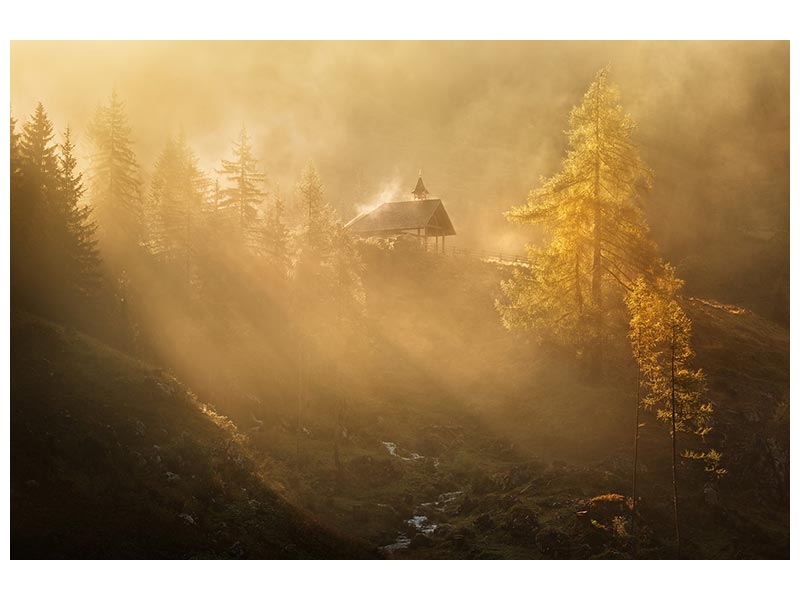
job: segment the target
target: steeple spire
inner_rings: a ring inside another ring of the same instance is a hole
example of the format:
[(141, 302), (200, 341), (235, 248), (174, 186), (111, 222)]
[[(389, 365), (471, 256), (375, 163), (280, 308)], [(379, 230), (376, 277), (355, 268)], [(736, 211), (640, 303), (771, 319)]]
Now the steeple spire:
[(413, 192), (412, 191), (415, 200), (424, 200), (428, 197), (428, 192), (423, 182), (422, 177), (422, 170), (420, 169), (419, 173), (419, 177), (415, 188)]

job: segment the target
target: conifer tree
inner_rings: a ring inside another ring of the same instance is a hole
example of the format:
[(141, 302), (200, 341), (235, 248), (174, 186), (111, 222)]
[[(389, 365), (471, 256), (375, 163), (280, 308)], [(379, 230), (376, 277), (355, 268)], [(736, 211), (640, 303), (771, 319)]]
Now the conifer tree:
[(320, 176), (314, 164), (310, 162), (302, 172), (297, 185), (303, 221), (303, 239), (307, 252), (315, 256), (316, 261), (323, 261), (331, 252), (333, 236), (336, 229), (337, 218), (334, 210), (324, 198), (324, 192)]
[(95, 226), (91, 219), (91, 209), (81, 202), (84, 192), (82, 176), (78, 171), (70, 129), (65, 130), (60, 146), (53, 142), (53, 125), (40, 102), (34, 113), (24, 126), (21, 137), (12, 129), (12, 157), (14, 161), (11, 192), (12, 236), (12, 286), (16, 296), (26, 304), (60, 318), (75, 317), (74, 311), (83, 306), (83, 300), (96, 291), (99, 283), (99, 257), (95, 245)]
[(222, 160), (222, 169), (217, 172), (226, 177), (230, 185), (222, 190), (223, 198), (221, 205), (222, 210), (234, 212), (239, 241), (246, 244), (252, 243), (252, 237), (257, 230), (258, 208), (266, 194), (262, 189), (266, 182), (266, 177), (257, 167), (258, 161), (253, 155), (247, 128), (243, 125), (233, 146), (233, 160)]
[(18, 181), (21, 174), (20, 138), (20, 134), (16, 131), (17, 121), (12, 115), (10, 118), (10, 151), (9, 155), (10, 161), (10, 174), (12, 186)]
[[(9, 151), (10, 163), (10, 198), (11, 210), (10, 221), (12, 241), (19, 238), (25, 227), (22, 227), (23, 215), (21, 198), (22, 176), (21, 139), (21, 134), (17, 132), (17, 121), (12, 115), (10, 118), (10, 147)], [(14, 245), (12, 243), (12, 254)]]
[(262, 248), (267, 258), (281, 275), (287, 275), (292, 261), (289, 255), (289, 230), (284, 221), (284, 206), (280, 193), (276, 191), (272, 203), (267, 212), (262, 231)]
[(341, 382), (345, 366), (353, 357), (347, 353), (355, 349), (359, 337), (359, 326), (364, 304), (364, 293), (361, 280), (362, 262), (350, 232), (341, 225), (334, 210), (326, 200), (321, 179), (313, 164), (309, 164), (302, 172), (297, 185), (298, 202), (302, 210), (303, 221), (299, 239), (299, 250), (294, 272), (295, 300), (294, 304), (297, 310), (300, 368), (299, 410), (308, 400), (309, 388), (308, 372), (317, 370), (308, 368), (309, 360), (325, 355), (331, 342), (346, 340), (345, 349), (333, 357), (328, 356), (326, 360), (333, 371), (333, 379), (336, 383), (329, 391), (330, 405), (336, 415), (333, 441), (334, 461), (338, 470), (340, 466), (339, 441), (342, 432), (345, 402), (344, 387)]
[(92, 218), (92, 208), (82, 201), (85, 190), (82, 173), (76, 171), (77, 161), (74, 155), (75, 146), (71, 138), (71, 130), (68, 126), (63, 134), (58, 159), (59, 204), (58, 211), (63, 215), (60, 219), (63, 232), (64, 246), (64, 258), (71, 287), (82, 297), (93, 295), (99, 283), (99, 266), (100, 262), (96, 239), (96, 225)]
[(674, 268), (667, 265), (664, 274), (655, 285), (647, 282), (642, 278), (637, 279), (627, 300), (631, 318), (631, 339), (642, 382), (647, 392), (642, 399), (644, 407), (655, 410), (657, 418), (669, 424), (671, 437), (674, 522), (677, 554), (680, 555), (680, 529), (678, 483), (678, 448), (677, 433), (690, 432), (702, 437), (711, 431), (712, 404), (704, 402), (705, 378), (702, 370), (692, 368), (691, 364), (694, 354), (691, 345), (691, 323), (677, 301), (682, 281), (675, 276)]
[(11, 268), (13, 293), (25, 303), (33, 303), (39, 308), (56, 300), (53, 291), (59, 287), (55, 280), (61, 281), (62, 274), (55, 264), (56, 259), (52, 246), (54, 240), (58, 235), (58, 226), (53, 209), (57, 202), (57, 170), (56, 145), (53, 141), (53, 126), (42, 104), (38, 103), (34, 112), (24, 124), (22, 134), (14, 141), (18, 141), (18, 172), (16, 178), (12, 177), (11, 202), (12, 260)]
[(225, 205), (225, 192), (221, 187), (219, 183), (219, 179), (215, 178), (211, 191), (210, 201), (204, 205), (205, 215), (204, 221), (209, 227), (209, 232), (214, 239), (218, 240), (227, 234), (230, 234), (233, 230), (234, 221), (238, 223), (237, 215), (233, 214), (231, 210), (226, 210)]
[(150, 185), (150, 193), (146, 203), (145, 220), (147, 232), (147, 245), (150, 253), (163, 259), (167, 258), (170, 253), (172, 240), (168, 239), (167, 232), (169, 228), (165, 222), (165, 213), (169, 212), (172, 204), (180, 201), (178, 185), (178, 153), (175, 147), (174, 138), (167, 138), (165, 147), (159, 155), (156, 161)]
[(99, 226), (112, 243), (120, 242), (129, 248), (140, 244), (143, 240), (143, 207), (138, 165), (133, 147), (133, 143), (124, 104), (113, 90), (108, 104), (98, 108), (89, 128), (90, 137), (95, 149), (91, 157), (90, 188), (91, 196)]
[(632, 524), (634, 536), (637, 516), (638, 491), (637, 486), (639, 447), (641, 422), (640, 411), (642, 403), (642, 394), (647, 378), (653, 368), (651, 364), (658, 341), (658, 329), (653, 324), (652, 304), (655, 299), (652, 296), (652, 288), (640, 277), (634, 284), (626, 297), (626, 304), (629, 310), (630, 318), (629, 338), (633, 355), (637, 365), (637, 384), (635, 408), (635, 421), (632, 484)]
[(560, 339), (573, 342), (589, 351), (592, 372), (599, 375), (605, 333), (604, 324), (609, 284), (626, 289), (642, 274), (652, 275), (658, 268), (655, 248), (648, 238), (648, 230), (640, 205), (640, 192), (649, 187), (651, 175), (631, 138), (635, 125), (619, 104), (619, 90), (608, 81), (607, 70), (601, 69), (580, 104), (571, 111), (567, 133), (570, 147), (560, 172), (548, 179), (542, 179), (540, 187), (530, 193), (526, 205), (514, 208), (505, 215), (514, 223), (542, 223), (550, 236), (549, 245), (543, 249), (528, 247), (533, 269), (528, 272), (520, 270), (502, 286), (506, 297), (498, 306), (505, 326), (551, 331)]
[(309, 362), (313, 357), (313, 343), (319, 341), (319, 327), (322, 317), (319, 302), (326, 292), (324, 267), (326, 258), (329, 256), (330, 246), (324, 242), (329, 239), (334, 224), (333, 220), (323, 223), (323, 217), (332, 215), (325, 202), (321, 180), (313, 164), (309, 164), (302, 172), (296, 186), (297, 195), (303, 220), (299, 237), (298, 255), (294, 271), (294, 298), (293, 305), (296, 312), (295, 319), (297, 326), (298, 393), (297, 400), (297, 430), (296, 449), (298, 461), (300, 456), (300, 436), (303, 405), (308, 403), (310, 393)]
[(175, 138), (169, 139), (157, 161), (151, 186), (150, 213), (151, 224), (149, 228), (150, 242), (149, 247), (154, 254), (160, 255), (168, 262), (181, 265), (185, 270), (187, 284), (191, 282), (192, 263), (198, 236), (202, 225), (201, 220), (208, 193), (208, 180), (199, 168), (197, 158), (181, 133)]
[(12, 115), (10, 119), (10, 147), (9, 151), (10, 165), (10, 231), (12, 243), (11, 251), (12, 257), (12, 278), (15, 264), (15, 247), (20, 241), (25, 229), (24, 224), (24, 212), (21, 205), (22, 185), (22, 165), (20, 149), (20, 134), (16, 131), (17, 121)]
[(38, 188), (45, 194), (54, 191), (57, 181), (57, 164), (56, 151), (57, 145), (53, 141), (54, 136), (52, 123), (48, 117), (42, 103), (38, 102), (33, 116), (24, 124), (19, 147), (19, 154), (21, 161), (21, 167), (27, 179), (32, 182), (36, 182)]

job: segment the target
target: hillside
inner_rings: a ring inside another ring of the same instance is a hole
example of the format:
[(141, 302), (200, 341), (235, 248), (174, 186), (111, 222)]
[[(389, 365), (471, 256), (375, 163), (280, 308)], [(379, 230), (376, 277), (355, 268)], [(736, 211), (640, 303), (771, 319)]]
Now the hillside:
[[(118, 352), (85, 335), (19, 312), (12, 317), (12, 552), (15, 557), (134, 557), (323, 558), (386, 556), (396, 558), (664, 558), (672, 556), (669, 436), (664, 425), (645, 413), (640, 452), (640, 504), (636, 516), (629, 509), (635, 375), (625, 343), (611, 347), (604, 381), (590, 381), (565, 351), (532, 343), (529, 336), (509, 334), (500, 326), (493, 304), (506, 267), (403, 250), (364, 246), (368, 328), (373, 347), (357, 377), (345, 379), (347, 401), (341, 437), (335, 447), (332, 408), (323, 388), (310, 396), (298, 431), (293, 396), (277, 386), (247, 398), (232, 394), (213, 411), (170, 374)], [(715, 414), (714, 430), (704, 445), (722, 451), (726, 477), (712, 481), (696, 461), (680, 461), (684, 556), (695, 558), (784, 558), (788, 556), (788, 497), (789, 331), (749, 311), (707, 300), (686, 297), (682, 302), (692, 320), (697, 363), (706, 372)], [(684, 438), (681, 446), (694, 447), (698, 441)]]
[[(339, 529), (349, 531), (396, 558), (555, 558), (620, 557), (665, 558), (673, 556), (669, 431), (648, 412), (642, 416), (638, 515), (632, 515), (624, 503), (630, 494), (635, 387), (635, 373), (625, 341), (610, 354), (607, 377), (601, 382), (587, 380), (568, 353), (505, 332), (499, 324), (492, 302), (504, 270), (479, 262), (364, 248), (371, 333), (378, 341), (374, 360), (351, 391), (340, 448), (342, 468), (335, 468), (331, 416), (322, 396), (305, 409), (298, 472), (291, 410), (261, 415), (267, 427), (250, 434), (252, 447), (274, 460), (275, 475), (298, 503)], [(728, 474), (719, 481), (711, 480), (697, 461), (681, 460), (680, 481), (683, 502), (684, 556), (694, 558), (784, 558), (788, 556), (788, 331), (752, 312), (706, 300), (683, 299), (693, 323), (697, 363), (708, 374), (709, 396), (715, 407), (714, 431), (705, 444), (683, 437), (681, 447), (717, 448)], [(634, 549), (631, 535), (635, 526), (641, 541)]]
[(347, 558), (376, 556), (362, 544), (325, 528), (312, 515), (291, 506), (271, 487), (242, 443), (243, 438), (229, 421), (200, 404), (192, 393), (171, 376), (118, 352), (89, 337), (20, 312), (12, 316), (11, 393), (11, 558)]

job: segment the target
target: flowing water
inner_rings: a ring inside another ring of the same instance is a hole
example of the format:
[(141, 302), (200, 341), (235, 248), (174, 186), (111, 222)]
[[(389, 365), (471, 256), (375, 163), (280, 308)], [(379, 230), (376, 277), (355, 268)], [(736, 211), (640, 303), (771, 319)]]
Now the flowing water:
[[(420, 534), (429, 537), (434, 534), (439, 525), (435, 521), (430, 513), (440, 512), (444, 513), (449, 504), (465, 493), (461, 490), (451, 491), (438, 496), (437, 500), (423, 503), (417, 506), (414, 513), (424, 512), (428, 513), (427, 515), (419, 514), (415, 514), (410, 518), (404, 521), (410, 533), (416, 535)], [(398, 532), (398, 536), (393, 543), (382, 547), (381, 549), (390, 554), (400, 550), (408, 548), (411, 544), (412, 540), (408, 532)]]

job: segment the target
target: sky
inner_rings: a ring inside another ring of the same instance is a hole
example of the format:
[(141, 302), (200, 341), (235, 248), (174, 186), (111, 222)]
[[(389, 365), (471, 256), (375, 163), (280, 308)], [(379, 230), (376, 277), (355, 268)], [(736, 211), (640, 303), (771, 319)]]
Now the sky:
[(312, 160), (321, 173), (328, 198), (346, 222), (364, 208), (387, 199), (407, 199), (421, 170), (430, 195), (442, 198), (458, 233), (454, 246), (522, 253), (524, 243), (540, 235), (533, 228), (505, 223), (502, 212), (523, 202), (542, 176), (554, 175), (567, 148), (564, 132), (571, 107), (579, 103), (597, 70), (607, 66), (621, 91), (623, 105), (638, 124), (635, 138), (656, 176), (646, 205), (655, 238), (664, 249), (682, 257), (707, 247), (710, 226), (772, 230), (788, 228), (789, 142), (789, 42), (11, 42), (11, 113), (23, 122), (41, 100), (59, 130), (72, 125), (81, 156), (88, 156), (85, 129), (95, 109), (115, 88), (128, 107), (135, 146), (145, 181), (166, 138), (182, 129), (210, 174), (230, 155), (231, 142), (243, 122), (252, 134), (255, 153), (274, 186), (290, 199), (299, 171)]

